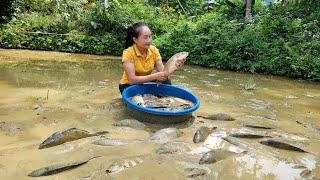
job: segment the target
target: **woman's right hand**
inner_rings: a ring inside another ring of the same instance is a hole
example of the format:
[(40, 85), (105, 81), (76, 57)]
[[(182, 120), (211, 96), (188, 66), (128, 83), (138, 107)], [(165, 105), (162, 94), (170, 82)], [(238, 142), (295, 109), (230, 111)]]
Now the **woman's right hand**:
[(163, 72), (157, 72), (156, 74), (155, 72), (156, 78), (156, 80), (159, 81), (166, 81), (168, 77), (167, 73)]

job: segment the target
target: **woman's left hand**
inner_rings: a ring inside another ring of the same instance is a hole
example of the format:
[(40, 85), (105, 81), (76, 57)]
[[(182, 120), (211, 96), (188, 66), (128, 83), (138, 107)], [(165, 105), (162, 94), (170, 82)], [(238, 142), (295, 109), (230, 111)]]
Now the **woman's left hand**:
[(175, 64), (177, 68), (181, 67), (184, 63), (185, 59), (180, 59), (178, 60), (177, 60)]

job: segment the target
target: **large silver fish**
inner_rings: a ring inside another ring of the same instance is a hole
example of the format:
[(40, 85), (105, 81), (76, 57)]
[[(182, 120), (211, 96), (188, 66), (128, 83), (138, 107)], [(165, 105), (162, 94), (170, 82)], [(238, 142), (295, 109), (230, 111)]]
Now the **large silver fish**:
[(73, 169), (82, 165), (86, 163), (92, 159), (99, 157), (102, 157), (100, 156), (95, 156), (97, 157), (93, 157), (86, 160), (78, 161), (62, 164), (57, 164), (49, 166), (35, 170), (28, 174), (28, 176), (33, 177), (46, 176), (59, 173), (68, 170)]
[(101, 139), (94, 141), (92, 144), (103, 146), (120, 146), (128, 144), (128, 142), (123, 140), (111, 139)]
[(147, 126), (143, 123), (135, 119), (122, 119), (124, 120), (115, 121), (117, 122), (113, 123), (114, 126), (118, 126), (129, 127), (137, 129), (145, 129), (146, 127)]
[(176, 62), (182, 60), (184, 63), (186, 59), (186, 57), (190, 54), (187, 52), (179, 52), (174, 55), (168, 60), (164, 66), (164, 72), (165, 72), (169, 75), (175, 71), (175, 70), (179, 68), (179, 67), (176, 66)]
[(205, 116), (201, 115), (196, 116), (199, 117), (204, 118), (206, 119), (213, 120), (228, 121), (233, 121), (236, 119), (231, 116), (227, 114), (221, 113), (216, 113), (218, 114), (203, 115)]
[(49, 137), (39, 145), (39, 149), (41, 149), (59, 145), (64, 143), (67, 142), (72, 141), (83, 138), (94, 136), (96, 136), (108, 133), (108, 131), (104, 131), (95, 133), (91, 133), (87, 131), (75, 128), (71, 128), (66, 130), (56, 132)]
[(230, 132), (230, 136), (240, 138), (259, 138), (270, 137), (267, 132), (259, 131), (253, 131), (245, 128), (242, 128), (238, 129), (232, 129), (231, 134)]
[(147, 140), (152, 141), (166, 141), (180, 137), (183, 135), (183, 132), (176, 128), (167, 128), (159, 130), (153, 134), (149, 137), (148, 136)]
[(260, 141), (261, 144), (273, 147), (280, 149), (283, 149), (292, 151), (303, 152), (308, 152), (300, 148), (285, 142), (282, 142), (278, 140), (269, 139), (267, 140)]
[(119, 172), (128, 168), (131, 168), (137, 165), (138, 164), (142, 163), (144, 161), (140, 158), (138, 157), (134, 159), (124, 160), (116, 161), (111, 164), (106, 171), (108, 173), (115, 173)]
[(204, 141), (209, 135), (210, 134), (214, 131), (214, 129), (218, 128), (216, 127), (210, 128), (205, 126), (201, 126), (196, 132), (194, 136), (193, 141), (195, 143), (199, 143)]
[(203, 155), (199, 162), (199, 164), (209, 164), (214, 163), (218, 161), (220, 161), (229, 157), (232, 156), (236, 155), (237, 153), (229, 151), (230, 150), (220, 149), (214, 149), (216, 150), (212, 150), (208, 152)]
[(168, 142), (164, 144), (160, 147), (160, 148), (156, 150), (156, 153), (161, 154), (171, 154), (183, 152), (188, 151), (192, 150), (191, 149), (190, 145), (184, 142)]
[[(180, 67), (175, 66), (177, 65), (175, 64), (179, 61), (183, 61), (184, 62), (186, 61), (186, 57), (190, 54), (187, 52), (179, 52), (174, 55), (168, 60), (164, 66), (164, 68), (163, 72), (165, 72), (168, 76), (172, 73)], [(157, 85), (161, 84), (160, 83), (160, 81), (156, 81)]]

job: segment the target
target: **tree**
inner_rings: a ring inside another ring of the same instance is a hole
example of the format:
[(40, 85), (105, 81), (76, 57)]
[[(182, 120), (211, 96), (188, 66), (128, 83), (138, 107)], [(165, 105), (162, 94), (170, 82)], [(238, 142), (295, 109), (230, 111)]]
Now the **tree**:
[(252, 0), (245, 0), (245, 21), (247, 22), (251, 21), (252, 17)]
[(6, 23), (5, 22), (9, 19), (10, 19), (13, 14), (14, 10), (13, 5), (13, 1), (15, 0), (0, 0), (0, 5), (1, 3), (0, 10), (0, 24)]

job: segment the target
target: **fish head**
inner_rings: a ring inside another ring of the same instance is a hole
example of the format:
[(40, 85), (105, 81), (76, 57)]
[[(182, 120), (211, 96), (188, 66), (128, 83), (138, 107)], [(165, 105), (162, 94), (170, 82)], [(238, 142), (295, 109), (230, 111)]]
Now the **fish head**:
[(137, 96), (133, 96), (131, 99), (131, 101), (135, 104), (142, 106), (146, 105), (145, 104), (145, 102), (142, 96), (140, 95), (135, 95)]
[(108, 173), (116, 173), (121, 171), (125, 168), (119, 163), (114, 163), (110, 165), (106, 171)]

